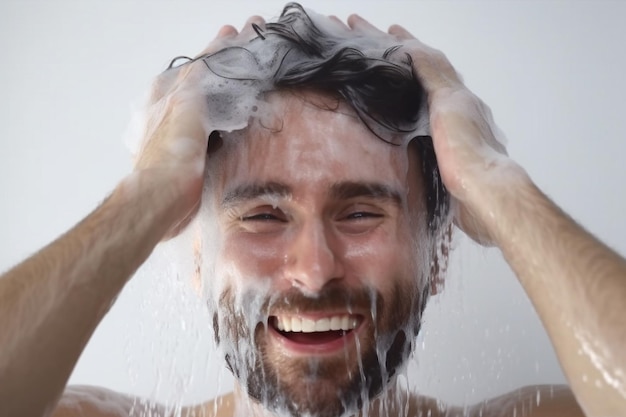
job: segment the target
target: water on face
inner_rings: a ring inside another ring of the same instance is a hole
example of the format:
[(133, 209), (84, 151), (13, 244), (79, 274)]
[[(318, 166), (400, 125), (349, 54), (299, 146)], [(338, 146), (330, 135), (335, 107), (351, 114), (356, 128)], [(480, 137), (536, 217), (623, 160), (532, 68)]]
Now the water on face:
[[(277, 291), (274, 285), (275, 277), (243, 273), (236, 263), (224, 262), (222, 256), (222, 233), (209, 179), (200, 212), (182, 235), (160, 248), (143, 272), (153, 271), (151, 293), (141, 308), (154, 319), (162, 334), (180, 333), (182, 340), (189, 340), (190, 331), (196, 350), (206, 347), (206, 338), (215, 330), (214, 348), (234, 375), (237, 382), (250, 396), (249, 403), (238, 404), (238, 414), (248, 416), (258, 405), (278, 415), (324, 416), (352, 415), (361, 410), (364, 416), (394, 414), (406, 411), (404, 385), (406, 367), (420, 324), (421, 306), (428, 296), (428, 275), (433, 271), (444, 272), (447, 259), (447, 235), (440, 236), (438, 245), (427, 232), (423, 215), (415, 222), (424, 224), (415, 231), (410, 246), (412, 270), (424, 272), (413, 277), (407, 287), (398, 286), (382, 295), (375, 285), (377, 277), (363, 276), (360, 296), (355, 296), (346, 288), (343, 297), (344, 308), (349, 314), (356, 307), (366, 307), (373, 326), (367, 338), (356, 338), (353, 348), (346, 345), (342, 357), (330, 363), (324, 358), (311, 358), (275, 363), (263, 337), (269, 330), (269, 315), (276, 306), (297, 308), (301, 300), (324, 303), (324, 294), (302, 292), (296, 297)], [(181, 361), (181, 347), (177, 338), (157, 341), (170, 357), (169, 365), (160, 368), (152, 377), (157, 382), (149, 397), (159, 399), (170, 413), (182, 413), (181, 395), (191, 387), (194, 379), (182, 377), (176, 381), (176, 390), (164, 392), (160, 382), (183, 370), (184, 375), (196, 375), (206, 364)], [(151, 401), (138, 401), (136, 415), (151, 415), (160, 409)], [(183, 316), (189, 317), (189, 310), (194, 311), (193, 320), (171, 320), (181, 314), (185, 309)], [(361, 248), (354, 248), (352, 256), (363, 256)], [(284, 376), (291, 366), (297, 377)], [(143, 328), (139, 336), (147, 337), (150, 330)], [(360, 300), (358, 306), (351, 303), (352, 297)], [(275, 201), (271, 206), (278, 207), (281, 201)], [(326, 396), (320, 400), (323, 386)], [(129, 364), (136, 361), (129, 354)], [(137, 369), (134, 374), (146, 374)], [(275, 253), (279, 259), (283, 254)]]
[[(220, 262), (222, 232), (218, 223), (210, 183), (206, 187), (200, 212), (182, 235), (159, 248), (144, 269), (144, 287), (135, 291), (145, 291), (144, 301), (139, 309), (152, 325), (129, 330), (133, 337), (150, 338), (155, 341), (142, 355), (153, 355), (156, 366), (149, 370), (135, 368), (137, 352), (128, 351), (129, 373), (137, 382), (141, 378), (156, 382), (146, 397), (155, 398), (174, 414), (180, 414), (183, 402), (197, 402), (206, 399), (201, 397), (184, 398), (194, 384), (219, 385), (225, 373), (210, 366), (215, 356), (225, 360), (241, 386), (254, 398), (248, 405), (242, 404), (238, 412), (244, 415), (259, 402), (279, 415), (317, 415), (321, 412), (350, 415), (361, 409), (364, 415), (403, 415), (407, 410), (407, 390), (411, 389), (406, 373), (406, 366), (419, 330), (421, 305), (427, 298), (426, 275), (433, 273), (440, 278), (445, 275), (451, 235), (431, 236), (417, 230), (415, 240), (429, 243), (412, 247), (416, 271), (428, 265), (424, 275), (416, 277), (412, 291), (400, 287), (397, 298), (390, 298), (388, 293), (382, 295), (372, 283), (376, 277), (363, 277), (363, 290), (373, 326), (370, 339), (356, 339), (354, 349), (345, 348), (341, 367), (330, 368), (319, 357), (274, 365), (272, 357), (267, 355), (263, 337), (269, 330), (269, 315), (274, 307), (287, 305), (293, 300), (274, 288), (272, 276), (243, 274), (237, 264)], [(269, 127), (277, 112), (261, 94), (271, 89), (267, 75), (275, 71), (282, 45), (255, 41), (246, 46), (250, 53), (238, 54), (234, 48), (206, 59), (209, 69), (202, 81), (203, 89), (199, 93), (209, 97), (206, 125), (208, 131), (236, 132), (249, 125), (251, 117)], [(391, 46), (388, 39), (362, 29), (350, 45), (363, 50), (381, 50)], [(290, 366), (303, 373), (310, 383), (291, 391), (278, 382)], [(340, 399), (334, 403), (319, 401), (320, 390), (310, 387), (329, 376), (340, 376), (343, 383), (340, 393), (335, 385), (329, 386), (328, 398)], [(154, 103), (139, 118), (139, 131), (145, 132), (147, 120), (159, 120), (163, 103)], [(152, 415), (159, 409), (152, 401), (138, 401), (135, 415)], [(397, 300), (403, 297), (407, 307), (390, 322), (386, 322)], [(295, 299), (319, 301), (321, 296), (308, 291)], [(180, 69), (173, 69), (162, 77), (173, 78)], [(411, 132), (410, 137), (427, 131), (427, 117), (422, 131)], [(294, 161), (284, 161), (302, 176)], [(313, 406), (322, 403), (330, 408), (317, 411)], [(349, 312), (354, 306), (347, 302), (344, 307)], [(203, 381), (194, 379), (203, 374), (208, 377)], [(141, 286), (136, 277), (132, 285)], [(333, 153), (328, 147), (323, 151)]]
[[(176, 416), (183, 408), (183, 404), (204, 401), (208, 397), (197, 392), (198, 385), (209, 387), (204, 391), (213, 393), (224, 378), (230, 379), (230, 374), (214, 364), (223, 362), (224, 353), (236, 351), (245, 366), (239, 366), (239, 381), (248, 379), (255, 370), (254, 364), (263, 358), (251, 329), (267, 330), (267, 317), (271, 307), (285, 300), (283, 296), (272, 292), (271, 277), (256, 277), (242, 276), (233, 265), (223, 266), (220, 272), (216, 266), (221, 233), (218, 225), (214, 220), (217, 216), (209, 211), (211, 194), (206, 194), (200, 214), (180, 237), (161, 246), (141, 273), (149, 275), (145, 288), (135, 290), (144, 293), (140, 312), (146, 316), (148, 325), (140, 329), (129, 329), (129, 339), (144, 338), (154, 340), (148, 350), (139, 353), (130, 346), (128, 355), (129, 369), (138, 384), (150, 384), (149, 398), (156, 399)], [(361, 387), (354, 397), (340, 400), (340, 405), (347, 410), (363, 407), (365, 415), (402, 415), (407, 411), (405, 389), (412, 392), (418, 390), (412, 378), (407, 375), (406, 363), (398, 368), (391, 379), (385, 359), (393, 340), (393, 335), (384, 334), (376, 328), (376, 362), (382, 371), (383, 393), (377, 397), (386, 401), (373, 401), (367, 388)], [(229, 285), (234, 287), (233, 300), (229, 303), (248, 331), (244, 338), (237, 343), (226, 334), (218, 349), (213, 340), (213, 313), (219, 310), (219, 297)], [(345, 371), (359, 383), (371, 375), (364, 368), (366, 345), (358, 341), (355, 357), (345, 350), (344, 361), (352, 361), (356, 366)], [(440, 275), (445, 275), (451, 237), (444, 234), (435, 245), (437, 256), (432, 265), (437, 267)], [(137, 401), (133, 416), (159, 415), (160, 409), (154, 400)], [(507, 368), (503, 363), (515, 360), (516, 352), (504, 350), (486, 361), (487, 366)], [(383, 314), (378, 307), (376, 289), (368, 287), (370, 317), (375, 321)], [(461, 305), (463, 288), (452, 286), (459, 316), (468, 311)], [(310, 360), (306, 370), (313, 379), (323, 367), (319, 360)], [(541, 399), (538, 391), (526, 405), (518, 407), (517, 414), (522, 415)], [(460, 369), (453, 384), (463, 384), (466, 376), (480, 384), (480, 375), (473, 377)], [(280, 415), (293, 415), (293, 408), (280, 402), (274, 410)], [(261, 367), (259, 382), (268, 384), (272, 379), (266, 369)], [(241, 406), (240, 415), (249, 416), (248, 410), (258, 403), (252, 401)], [(261, 401), (275, 400), (276, 391), (261, 392)], [(152, 367), (138, 368), (135, 364), (145, 362), (145, 356), (152, 356)], [(423, 335), (416, 338), (418, 359), (423, 349)], [(307, 384), (302, 398), (318, 397)], [(511, 333), (508, 324), (494, 330), (501, 333)], [(444, 413), (447, 409), (442, 401), (440, 408)], [(426, 377), (436, 381), (436, 373)], [(299, 415), (314, 415), (310, 410)], [(421, 262), (430, 262), (421, 254)], [(487, 330), (484, 337), (490, 338)], [(353, 306), (346, 304), (348, 310)]]
[[(161, 324), (163, 333), (181, 332), (200, 342), (215, 328), (219, 356), (223, 357), (241, 386), (251, 394), (252, 402), (241, 405), (239, 412), (244, 416), (258, 402), (279, 415), (350, 415), (362, 409), (365, 415), (386, 415), (390, 409), (403, 409), (407, 394), (397, 388), (403, 379), (407, 361), (418, 330), (421, 305), (427, 296), (425, 289), (426, 275), (415, 276), (406, 288), (400, 287), (383, 295), (375, 285), (376, 277), (362, 276), (362, 292), (357, 297), (346, 289), (342, 302), (346, 311), (365, 306), (372, 323), (371, 338), (356, 339), (353, 349), (346, 347), (341, 357), (330, 364), (323, 358), (312, 358), (276, 364), (264, 351), (263, 335), (268, 332), (269, 315), (276, 306), (297, 308), (299, 301), (324, 303), (324, 294), (301, 293), (296, 297), (275, 290), (275, 277), (243, 272), (237, 262), (227, 262), (222, 255), (222, 232), (213, 192), (219, 175), (208, 175), (203, 204), (195, 220), (180, 237), (161, 247), (144, 272), (152, 270), (152, 296), (147, 298), (145, 309), (159, 323), (168, 323), (169, 318), (178, 316), (181, 309), (194, 311), (193, 320), (178, 320), (173, 324)], [(422, 215), (413, 225), (419, 224), (409, 245), (409, 262), (414, 264), (412, 271), (444, 271), (447, 254), (442, 245), (437, 245), (437, 260), (431, 259), (433, 245), (425, 230), (425, 220)], [(166, 398), (165, 405), (173, 412), (181, 412), (181, 402), (175, 398), (190, 387), (193, 379), (181, 379), (174, 392), (162, 393), (159, 381), (170, 378), (180, 365), (177, 341), (167, 349), (171, 359), (169, 366), (160, 368), (155, 377), (157, 383), (151, 397)], [(290, 366), (301, 373), (289, 382), (307, 380), (291, 391), (275, 380)], [(330, 404), (321, 400), (317, 381), (326, 382), (327, 398), (337, 400), (328, 408), (319, 410), (317, 404)], [(154, 403), (138, 403), (137, 410), (144, 413), (155, 412)], [(348, 251), (355, 257), (367, 255), (362, 247)], [(339, 376), (343, 383), (335, 385), (330, 376)], [(273, 248), (262, 248), (278, 259), (281, 253), (271, 253)], [(203, 364), (192, 363), (194, 375)], [(271, 202), (272, 207), (280, 206), (281, 200)], [(298, 166), (292, 161), (284, 161), (287, 166)], [(404, 147), (401, 151), (407, 159), (408, 152)], [(405, 172), (409, 163), (402, 161)], [(196, 342), (201, 349), (204, 344)], [(163, 309), (164, 305), (173, 309)], [(167, 345), (168, 341), (158, 342)]]

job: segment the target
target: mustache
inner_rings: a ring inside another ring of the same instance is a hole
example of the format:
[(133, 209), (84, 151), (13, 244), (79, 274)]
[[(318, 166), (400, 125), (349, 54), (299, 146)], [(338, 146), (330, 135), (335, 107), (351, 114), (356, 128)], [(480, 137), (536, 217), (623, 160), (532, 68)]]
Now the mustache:
[(270, 296), (264, 304), (266, 312), (293, 312), (297, 313), (318, 312), (321, 310), (333, 310), (346, 308), (349, 310), (368, 310), (377, 308), (377, 303), (382, 300), (382, 296), (376, 291), (372, 289), (363, 287), (355, 288), (351, 288), (341, 285), (331, 285), (324, 288), (315, 295), (308, 295), (295, 288)]
[[(289, 313), (303, 314), (328, 310), (338, 310), (342, 309), (371, 311), (373, 316), (383, 310), (384, 300), (381, 294), (373, 288), (363, 287), (351, 288), (341, 284), (334, 285), (330, 284), (314, 295), (305, 294), (298, 289), (294, 287), (287, 290), (266, 295), (262, 295), (252, 289), (235, 296), (236, 290), (231, 287), (227, 289), (221, 294), (219, 302), (220, 307), (232, 310), (246, 311), (246, 306), (259, 306), (257, 320), (263, 322), (271, 315), (278, 313)], [(239, 304), (239, 309), (235, 306)]]

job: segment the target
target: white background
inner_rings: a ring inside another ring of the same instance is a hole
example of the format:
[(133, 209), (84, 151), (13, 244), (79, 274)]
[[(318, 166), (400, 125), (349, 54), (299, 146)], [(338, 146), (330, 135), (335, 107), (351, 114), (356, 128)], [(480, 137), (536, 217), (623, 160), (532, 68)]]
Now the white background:
[[(130, 118), (130, 104), (142, 95), (152, 79), (175, 55), (195, 55), (226, 22), (240, 27), (252, 13), (275, 18), (282, 8), (283, 2), (191, 1), (25, 1), (1, 0), (0, 11), (0, 269), (5, 270), (69, 228), (91, 211), (130, 169), (129, 153), (121, 137)], [(526, 168), (540, 187), (578, 221), (622, 254), (626, 252), (626, 198), (623, 187), (626, 128), (626, 46), (626, 2), (520, 2), (316, 1), (304, 5), (320, 13), (345, 17), (355, 11), (382, 28), (398, 22), (428, 43), (444, 51), (472, 89), (489, 104), (499, 125), (508, 137), (510, 154)], [(473, 402), (526, 384), (564, 381), (552, 349), (531, 306), (497, 250), (481, 248), (459, 237), (445, 293), (430, 302), (414, 363), (407, 374), (413, 388), (458, 403)], [(202, 314), (201, 303), (188, 293), (186, 277), (168, 277), (167, 261), (137, 274), (93, 336), (71, 379), (71, 383), (92, 384), (167, 401), (198, 401), (230, 389), (232, 381), (224, 372), (209, 343), (210, 326)]]

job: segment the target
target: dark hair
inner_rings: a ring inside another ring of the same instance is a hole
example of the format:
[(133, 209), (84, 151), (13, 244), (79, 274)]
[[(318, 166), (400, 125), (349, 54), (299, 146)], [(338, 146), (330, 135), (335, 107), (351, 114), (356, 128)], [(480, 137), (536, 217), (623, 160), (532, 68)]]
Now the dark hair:
[[(397, 52), (402, 45), (389, 46), (389, 40), (385, 39), (386, 48), (381, 47), (381, 42), (354, 31), (335, 31), (317, 24), (299, 3), (287, 3), (277, 22), (266, 23), (265, 30), (254, 24), (254, 29), (258, 35), (246, 48), (230, 47), (216, 53), (200, 57), (211, 71), (220, 77), (245, 82), (263, 82), (266, 91), (286, 89), (310, 89), (336, 96), (350, 104), (370, 131), (383, 140), (395, 146), (395, 136), (416, 140), (421, 158), (429, 227), (432, 232), (437, 230), (449, 210), (449, 196), (441, 180), (432, 141), (427, 130), (428, 118), (426, 107), (426, 94), (415, 72), (411, 56)], [(229, 73), (210, 60), (226, 50), (231, 51), (246, 60), (246, 64), (259, 65), (259, 60), (264, 59), (271, 71), (267, 76), (270, 80), (261, 79), (254, 71), (245, 75)], [(256, 41), (271, 44), (274, 50), (271, 58), (265, 57), (267, 50), (253, 49)]]

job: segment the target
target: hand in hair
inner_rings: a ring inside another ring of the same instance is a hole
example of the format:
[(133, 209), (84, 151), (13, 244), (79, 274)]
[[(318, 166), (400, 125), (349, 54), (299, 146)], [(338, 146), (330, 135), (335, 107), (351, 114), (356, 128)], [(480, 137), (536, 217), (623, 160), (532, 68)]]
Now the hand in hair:
[(264, 19), (254, 15), (246, 23), (240, 33), (232, 26), (228, 25), (221, 28), (216, 37), (196, 58), (178, 57), (173, 60), (168, 69), (157, 77), (152, 86), (152, 90), (146, 107), (145, 122), (142, 145), (135, 159), (135, 171), (150, 171), (151, 176), (162, 182), (166, 193), (169, 186), (180, 187), (186, 197), (178, 222), (166, 236), (166, 239), (175, 236), (186, 226), (196, 213), (200, 203), (209, 135), (214, 129), (206, 123), (207, 104), (205, 92), (201, 84), (206, 73), (206, 66), (201, 58), (226, 47), (245, 43), (257, 35), (254, 29), (254, 25), (264, 25)]
[[(497, 181), (505, 177), (525, 176), (523, 170), (508, 157), (504, 146), (498, 139), (499, 134), (488, 107), (464, 85), (462, 79), (447, 59), (444, 54), (422, 43), (401, 26), (393, 25), (387, 33), (402, 42), (402, 51), (410, 57), (415, 71), (427, 93), (433, 143), (440, 173), (447, 190), (453, 198), (452, 207), (455, 212), (455, 223), (472, 238), (482, 244), (491, 244), (495, 240), (481, 220), (483, 213), (475, 213), (477, 207), (472, 200), (477, 197), (475, 190), (486, 181)], [(352, 15), (348, 20), (349, 27), (354, 30), (382, 32), (368, 22), (356, 15)]]
[[(575, 397), (586, 415), (626, 415), (626, 400), (624, 394), (626, 356), (624, 352), (625, 331), (624, 327), (626, 288), (626, 260), (581, 227), (540, 191), (523, 169), (507, 156), (505, 148), (498, 140), (498, 132), (488, 107), (465, 87), (460, 77), (443, 54), (421, 43), (400, 26), (394, 25), (388, 32), (404, 43), (404, 49), (412, 58), (415, 69), (427, 92), (434, 149), (443, 181), (456, 203), (456, 221), (474, 239), (492, 242), (497, 245), (527, 293), (544, 325)], [(351, 17), (351, 26), (368, 24), (357, 17)]]

